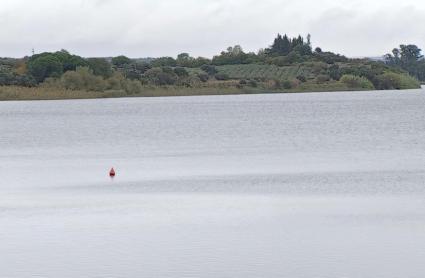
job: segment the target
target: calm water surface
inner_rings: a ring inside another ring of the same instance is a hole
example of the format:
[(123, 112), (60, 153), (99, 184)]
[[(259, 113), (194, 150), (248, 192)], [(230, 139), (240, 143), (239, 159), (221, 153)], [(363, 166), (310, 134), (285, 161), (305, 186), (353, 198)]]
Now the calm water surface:
[[(261, 277), (339, 278), (424, 277), (425, 267), (425, 90), (412, 91), (192, 97), (18, 102), (0, 102), (0, 278), (34, 277), (202, 277), (256, 278)], [(112, 181), (107, 174), (111, 166), (116, 167), (118, 176)]]

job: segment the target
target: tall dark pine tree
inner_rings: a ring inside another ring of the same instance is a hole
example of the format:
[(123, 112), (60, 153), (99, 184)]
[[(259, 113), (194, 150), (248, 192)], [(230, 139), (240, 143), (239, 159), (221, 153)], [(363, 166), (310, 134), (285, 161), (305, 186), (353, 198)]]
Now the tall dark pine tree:
[(288, 55), (292, 50), (291, 44), (290, 40), (286, 34), (285, 34), (282, 40), (282, 46), (279, 54), (284, 55)]
[(276, 55), (282, 56), (283, 55), (288, 55), (292, 50), (292, 48), (291, 41), (286, 34), (282, 37), (282, 35), (278, 34), (278, 35), (275, 39), (273, 44), (269, 50), (270, 53)]

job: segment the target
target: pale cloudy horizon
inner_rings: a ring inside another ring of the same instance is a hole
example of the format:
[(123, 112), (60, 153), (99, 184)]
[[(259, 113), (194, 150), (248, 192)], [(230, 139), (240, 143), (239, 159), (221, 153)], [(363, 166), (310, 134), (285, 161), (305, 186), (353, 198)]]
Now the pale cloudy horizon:
[(370, 56), (380, 56), (402, 43), (416, 44), (421, 48), (425, 48), (425, 33), (421, 30), (425, 23), (425, 9), (418, 0), (404, 0), (402, 4), (394, 0), (385, 0), (368, 1), (364, 0), (316, 1), (307, 0), (289, 1), (267, 0), (260, 1), (248, 0), (183, 0), (179, 1), (165, 0), (144, 0), (140, 1), (126, 0), (79, 0), (75, 1), (55, 0), (44, 0), (30, 2), (23, 0), (3, 0), (0, 9), (1, 38), (0, 45), (0, 57), (22, 57), (30, 54), (33, 47), (37, 53), (65, 49), (73, 53), (87, 57), (126, 55), (130, 57), (144, 57), (175, 56), (179, 53), (187, 52), (194, 56), (212, 57), (228, 47), (238, 44), (246, 51), (257, 51), (270, 45), (277, 33), (286, 33), (291, 36), (312, 34), (313, 47), (319, 46), (323, 49), (353, 57)]

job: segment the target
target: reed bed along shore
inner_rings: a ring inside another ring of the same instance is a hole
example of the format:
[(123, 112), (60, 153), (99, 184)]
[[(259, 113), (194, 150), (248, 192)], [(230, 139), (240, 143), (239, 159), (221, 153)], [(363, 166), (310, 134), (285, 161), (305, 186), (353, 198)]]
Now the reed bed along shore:
[(90, 91), (82, 90), (71, 90), (67, 89), (41, 86), (37, 87), (4, 86), (0, 86), (0, 101), (46, 100), (77, 99), (117, 98), (128, 97), (158, 97), (181, 96), (225, 95), (248, 94), (283, 93), (297, 93), (320, 92), (357, 91), (364, 91), (369, 90), (364, 88), (352, 88), (340, 82), (331, 82), (333, 83), (315, 84), (304, 83), (294, 89), (272, 89), (245, 87), (241, 88), (230, 86), (193, 87), (195, 88), (176, 86), (147, 86), (142, 88), (139, 92), (131, 94), (123, 90)]
[(33, 87), (2, 86), (0, 89), (0, 101), (25, 100), (48, 100), (71, 99), (85, 99), (108, 98), (133, 97), (147, 97), (184, 96), (207, 95), (245, 94), (252, 93), (261, 93), (261, 90), (230, 88), (192, 88), (170, 87), (160, 87), (156, 88), (148, 87), (144, 88), (141, 92), (134, 94), (130, 94), (123, 90), (93, 91), (75, 90), (71, 90), (55, 88)]

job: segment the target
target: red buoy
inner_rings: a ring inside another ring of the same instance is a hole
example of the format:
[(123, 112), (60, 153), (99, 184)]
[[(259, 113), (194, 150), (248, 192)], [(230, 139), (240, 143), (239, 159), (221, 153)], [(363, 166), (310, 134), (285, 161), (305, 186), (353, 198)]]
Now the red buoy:
[(115, 177), (116, 174), (114, 168), (111, 168), (110, 172), (109, 173), (110, 177)]

